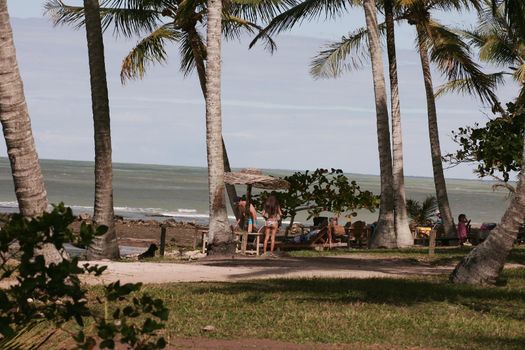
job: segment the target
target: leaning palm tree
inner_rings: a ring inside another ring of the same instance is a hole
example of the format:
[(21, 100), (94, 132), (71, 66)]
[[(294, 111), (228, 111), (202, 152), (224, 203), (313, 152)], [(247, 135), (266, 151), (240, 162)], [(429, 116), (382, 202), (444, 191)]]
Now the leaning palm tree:
[(88, 258), (93, 260), (102, 258), (119, 259), (119, 249), (115, 230), (114, 219), (112, 175), (112, 157), (109, 102), (106, 75), (101, 21), (98, 0), (84, 0), (86, 32), (88, 51), (90, 75), (92, 106), (94, 125), (95, 153), (95, 190), (94, 213), (93, 219), (96, 225), (102, 225), (108, 228), (104, 234), (96, 237), (88, 248)]
[(387, 51), (389, 66), (391, 113), (392, 142), (393, 170), (394, 211), (395, 217), (394, 219), (397, 245), (400, 248), (412, 246), (414, 241), (409, 225), (406, 202), (406, 196), (404, 180), (403, 151), (399, 89), (397, 69), (397, 58), (395, 44), (394, 13), (394, 0), (384, 0), (386, 32)]
[(400, 104), (399, 97), (399, 88), (397, 70), (397, 58), (395, 46), (394, 14), (393, 10), (394, 0), (384, 0), (387, 44), (387, 50), (389, 65), (389, 69), (391, 100), (392, 141), (393, 167), (394, 210), (395, 216), (395, 226), (397, 246), (401, 248), (413, 245), (413, 237), (409, 226), (406, 202), (406, 196), (404, 180), (403, 151)]
[[(489, 235), (485, 241), (479, 245), (460, 261), (450, 276), (450, 280), (455, 283), (480, 284), (496, 284), (505, 264), (506, 260), (512, 249), (520, 228), (525, 219), (525, 166), (522, 167), (518, 180), (517, 187), (510, 204), (503, 216), (499, 224)], [(523, 155), (522, 164), (525, 164), (525, 149)]]
[(235, 243), (231, 234), (228, 229), (228, 221), (225, 203), (224, 184), (223, 148), (222, 137), (221, 97), (221, 24), (222, 0), (209, 0), (208, 5), (207, 46), (206, 52), (207, 56), (207, 67), (205, 84), (206, 92), (206, 133), (208, 157), (209, 205), (210, 216), (209, 229), (209, 255), (233, 255), (235, 251)]
[[(18, 203), (20, 214), (29, 219), (41, 215), (48, 207), (47, 194), (32, 133), (31, 124), (29, 116), (22, 83), (17, 62), (15, 49), (6, 0), (0, 0), (0, 54), (0, 121), (2, 125), (8, 155), (10, 162), (14, 185), (15, 193)], [(53, 244), (46, 244), (36, 253), (43, 255), (46, 263), (57, 263), (67, 256), (66, 252), (59, 253)]]
[(45, 186), (39, 163), (31, 128), (31, 124), (29, 116), (22, 83), (17, 62), (15, 48), (6, 0), (0, 0), (0, 51), (0, 119), (4, 134), (8, 156), (10, 161), (16, 197), (18, 202), (20, 213), (24, 216), (29, 218), (38, 216), (46, 210), (48, 204)]
[(392, 162), (390, 142), (389, 121), (385, 83), (381, 53), (379, 30), (376, 15), (377, 10), (375, 0), (364, 0), (363, 4), (368, 35), (368, 44), (372, 66), (377, 122), (377, 132), (380, 161), (381, 198), (378, 224), (371, 241), (371, 247), (381, 247), (392, 248), (396, 247), (396, 242), (394, 220), (394, 210), (392, 174)]
[[(207, 24), (208, 4), (206, 0), (183, 1), (177, 0), (106, 0), (101, 10), (103, 28), (113, 25), (115, 35), (123, 35), (129, 37), (138, 36), (142, 38), (123, 60), (121, 72), (122, 84), (131, 79), (142, 79), (151, 64), (167, 62), (166, 45), (171, 44), (178, 45), (181, 54), (180, 69), (186, 77), (196, 69), (204, 99), (206, 95), (206, 44), (202, 34)], [(297, 0), (255, 0), (248, 2), (241, 0), (224, 1), (222, 12), (222, 34), (228, 39), (239, 38), (243, 32), (253, 33), (261, 29), (255, 22), (259, 19), (269, 19), (290, 4), (294, 4)], [(45, 9), (51, 16), (55, 24), (69, 24), (79, 27), (84, 25), (83, 7), (66, 5), (62, 0), (46, 0)], [(227, 185), (228, 194), (233, 211), (237, 215), (233, 199), (237, 197), (234, 185)], [(226, 171), (231, 171), (226, 148), (224, 146), (224, 166)], [(267, 48), (273, 50), (276, 46), (268, 36), (264, 36)]]
[[(519, 94), (515, 102), (517, 107), (514, 115), (525, 113), (525, 85), (522, 80), (525, 75), (525, 54), (523, 50), (525, 43), (525, 32), (523, 22), (525, 15), (525, 6), (522, 2), (511, 0), (507, 0), (492, 8), (491, 3), (487, 1), (485, 9), (480, 14), (480, 26), (476, 31), (466, 33), (467, 37), (471, 39), (471, 43), (480, 48), (480, 59), (493, 63), (499, 66), (511, 67), (510, 72), (506, 71), (500, 73), (510, 74), (522, 84)], [(523, 165), (518, 178), (518, 183), (510, 204), (502, 218), (500, 224), (493, 230), (485, 241), (470, 252), (456, 267), (450, 277), (451, 281), (455, 283), (484, 284), (493, 284), (497, 282), (509, 254), (517, 237), (520, 226), (525, 220), (525, 165)], [(464, 86), (465, 80), (451, 87), (455, 88)], [(507, 6), (513, 4), (511, 12)], [(514, 114), (505, 117), (513, 118)], [(525, 149), (522, 156), (525, 157)], [(525, 164), (524, 158), (521, 164)]]

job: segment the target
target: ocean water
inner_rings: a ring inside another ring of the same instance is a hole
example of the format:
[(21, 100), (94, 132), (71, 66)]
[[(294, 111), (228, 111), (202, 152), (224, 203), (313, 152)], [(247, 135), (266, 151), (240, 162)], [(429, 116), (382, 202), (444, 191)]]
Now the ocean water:
[[(171, 217), (180, 220), (201, 223), (206, 223), (208, 216), (207, 168), (195, 167), (114, 163), (114, 202), (116, 214), (129, 218), (137, 218), (163, 220)], [(94, 184), (94, 162), (55, 160), (40, 160), (50, 203), (57, 203), (61, 201), (72, 207), (76, 213), (92, 213)], [(454, 216), (464, 213), (475, 223), (499, 221), (508, 204), (506, 191), (492, 191), (493, 181), (447, 179), (448, 193)], [(16, 211), (17, 207), (8, 160), (0, 157), (0, 211)], [(422, 200), (428, 195), (435, 193), (432, 178), (414, 177), (406, 177), (407, 198)], [(379, 195), (379, 176), (369, 175), (346, 174), (352, 180), (356, 180), (361, 187)], [(357, 218), (371, 223), (377, 219), (377, 212), (359, 211)], [(262, 170), (266, 174), (281, 176), (291, 174), (293, 171), (277, 170)], [(303, 214), (296, 219), (300, 222), (305, 222), (307, 217)], [(241, 186), (237, 188), (239, 194), (244, 193), (245, 188)]]

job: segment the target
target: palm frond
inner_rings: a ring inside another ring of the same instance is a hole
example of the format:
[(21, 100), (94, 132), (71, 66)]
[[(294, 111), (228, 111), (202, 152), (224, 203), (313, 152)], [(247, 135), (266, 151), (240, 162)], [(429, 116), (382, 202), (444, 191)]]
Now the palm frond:
[(430, 195), (425, 198), (423, 202), (411, 199), (406, 200), (407, 213), (414, 225), (419, 226), (428, 224), (432, 219), (437, 209), (437, 200), (435, 196)]
[(176, 30), (172, 24), (165, 24), (155, 30), (138, 43), (123, 60), (121, 70), (121, 80), (124, 84), (127, 80), (131, 79), (144, 78), (147, 66), (155, 63), (165, 63), (167, 58), (165, 47), (166, 42), (178, 42), (181, 37), (180, 31)]
[(466, 82), (463, 86), (463, 91), (472, 95), (477, 95), (482, 102), (495, 103), (497, 97), (493, 91), (496, 87), (496, 80), (482, 72), (478, 64), (474, 62), (468, 44), (456, 33), (434, 21), (430, 20), (426, 24), (426, 33), (428, 36), (426, 40), (430, 48), (430, 58), (437, 66), (442, 73), (451, 81), (462, 80)]
[[(472, 87), (476, 83), (472, 82), (472, 78), (465, 78), (463, 79), (451, 80), (438, 87), (438, 88), (435, 92), (435, 97), (440, 97), (448, 93), (455, 92), (464, 95), (468, 94), (472, 91)], [(498, 73), (487, 74), (487, 77), (494, 80), (493, 84), (496, 86), (505, 84), (504, 76), (509, 73), (503, 72), (496, 72)]]
[(505, 5), (504, 12), (508, 22), (515, 32), (517, 36), (522, 43), (525, 43), (525, 2), (522, 0), (509, 0), (504, 2)]
[(525, 62), (517, 67), (516, 66), (513, 75), (514, 79), (519, 83), (523, 85), (524, 83), (525, 85)]
[[(244, 19), (231, 15), (225, 13), (223, 16), (223, 25), (222, 29), (224, 37), (227, 39), (240, 39), (243, 31), (250, 33), (258, 32), (259, 33), (264, 32), (262, 28), (256, 24)], [(264, 47), (272, 53), (276, 48), (276, 44), (270, 36), (264, 33), (263, 33), (262, 38), (264, 41)]]
[[(369, 57), (367, 28), (363, 27), (349, 34), (349, 37), (342, 37), (341, 41), (332, 43), (324, 50), (319, 53), (313, 60), (310, 66), (310, 74), (315, 78), (335, 78), (340, 76), (343, 72), (361, 68)], [(380, 33), (383, 34), (386, 32), (386, 25), (383, 23), (379, 25)], [(346, 62), (349, 57), (350, 62)]]
[(243, 18), (253, 23), (261, 21), (267, 23), (281, 13), (299, 4), (300, 0), (230, 0), (229, 4), (225, 4), (224, 8), (230, 15)]
[[(482, 0), (433, 0), (431, 1), (423, 1), (423, 5), (430, 10), (438, 10), (450, 12), (451, 11), (458, 11), (458, 12), (470, 10), (480, 10), (482, 6)], [(422, 2), (421, 0), (418, 2)]]
[[(124, 0), (107, 0), (102, 3), (100, 10), (102, 27), (104, 31), (113, 24), (114, 34), (128, 36), (139, 35), (153, 31), (158, 24), (162, 16), (160, 7), (151, 5), (145, 6), (141, 3), (150, 3), (150, 1), (136, 1), (128, 0), (127, 2), (132, 3), (137, 2), (137, 6), (133, 7), (107, 7), (104, 5), (113, 5), (124, 2)], [(83, 7), (66, 5), (62, 0), (47, 0), (44, 5), (45, 14), (49, 15), (55, 25), (70, 25), (78, 29), (85, 25), (84, 11)]]
[(272, 20), (264, 30), (256, 36), (250, 44), (250, 48), (264, 35), (272, 35), (279, 32), (290, 29), (297, 24), (319, 18), (324, 15), (325, 19), (330, 19), (338, 17), (346, 13), (350, 4), (348, 0), (305, 0), (297, 5), (283, 12), (274, 18)]
[[(203, 39), (201, 35), (195, 30), (190, 33), (188, 32), (183, 32), (180, 39), (179, 53), (181, 58), (180, 67), (181, 72), (186, 76), (190, 75), (196, 67), (196, 54), (202, 57), (203, 61), (207, 60), (206, 59), (206, 47)], [(193, 50), (198, 50), (198, 53), (197, 53)]]

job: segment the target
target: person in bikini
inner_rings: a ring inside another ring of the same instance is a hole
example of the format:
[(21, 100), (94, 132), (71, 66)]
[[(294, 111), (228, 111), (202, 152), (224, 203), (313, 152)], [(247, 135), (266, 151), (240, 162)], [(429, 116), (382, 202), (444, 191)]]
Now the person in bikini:
[[(255, 208), (250, 202), (250, 208), (248, 220), (248, 225), (247, 232), (251, 233), (257, 221), (257, 213)], [(235, 203), (237, 205), (237, 209), (240, 215), (240, 217), (237, 221), (237, 225), (239, 225), (241, 220), (241, 218), (245, 218), (246, 212), (246, 200), (244, 200), (239, 197), (237, 197)]]
[(277, 199), (274, 195), (270, 195), (265, 202), (264, 209), (262, 215), (266, 219), (265, 230), (265, 236), (263, 250), (263, 254), (266, 254), (268, 241), (271, 235), (271, 240), (270, 255), (273, 255), (275, 244), (275, 238), (278, 228), (280, 219), (281, 221), (282, 212), (279, 203)]

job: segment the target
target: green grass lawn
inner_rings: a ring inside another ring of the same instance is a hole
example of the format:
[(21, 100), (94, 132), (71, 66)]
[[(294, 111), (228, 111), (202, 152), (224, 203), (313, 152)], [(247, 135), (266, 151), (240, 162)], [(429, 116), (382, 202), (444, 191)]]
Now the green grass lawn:
[[(476, 287), (450, 284), (446, 276), (403, 279), (288, 279), (252, 281), (229, 283), (182, 283), (144, 286), (144, 291), (164, 300), (170, 311), (170, 317), (166, 325), (166, 338), (176, 345), (177, 337), (235, 339), (256, 338), (298, 343), (348, 344), (349, 349), (405, 348), (482, 349), (525, 349), (525, 268), (505, 270), (503, 278), (507, 281), (506, 285), (495, 287)], [(376, 250), (361, 250), (356, 253), (374, 255), (380, 258), (401, 258), (423, 260), (428, 256), (423, 248), (396, 251)], [(456, 261), (466, 254), (470, 248), (438, 248), (432, 262), (437, 264)], [(508, 262), (525, 263), (525, 248), (515, 248)], [(56, 335), (51, 345), (73, 344), (68, 335)], [(339, 254), (339, 251), (317, 252), (293, 252), (297, 255), (308, 254), (317, 256)], [(215, 326), (216, 332), (204, 333), (201, 329), (207, 325)], [(102, 287), (91, 287), (93, 297), (100, 293)]]
[[(287, 252), (288, 255), (296, 257), (311, 257), (328, 256), (365, 254), (379, 258), (388, 258), (411, 259), (421, 261), (426, 261), (436, 265), (440, 265), (459, 262), (461, 258), (465, 256), (474, 247), (470, 246), (459, 247), (455, 245), (450, 247), (436, 247), (434, 256), (428, 256), (428, 247), (417, 247), (406, 249), (347, 249), (343, 248), (323, 251), (309, 250), (300, 250)], [(519, 245), (514, 247), (511, 253), (507, 259), (507, 263), (514, 263), (525, 264), (525, 245)]]
[[(523, 349), (525, 342), (525, 269), (507, 270), (508, 285), (501, 287), (482, 287), (459, 286), (450, 284), (445, 277), (412, 279), (307, 279), (269, 280), (238, 283), (191, 283), (150, 286), (144, 287), (148, 292), (164, 299), (171, 311), (167, 327), (167, 337), (197, 337), (206, 336), (231, 339), (244, 338), (266, 338), (299, 343), (303, 342), (373, 344), (400, 346), (440, 347), (450, 349)], [(216, 326), (216, 332), (204, 335), (201, 330), (206, 325)]]

